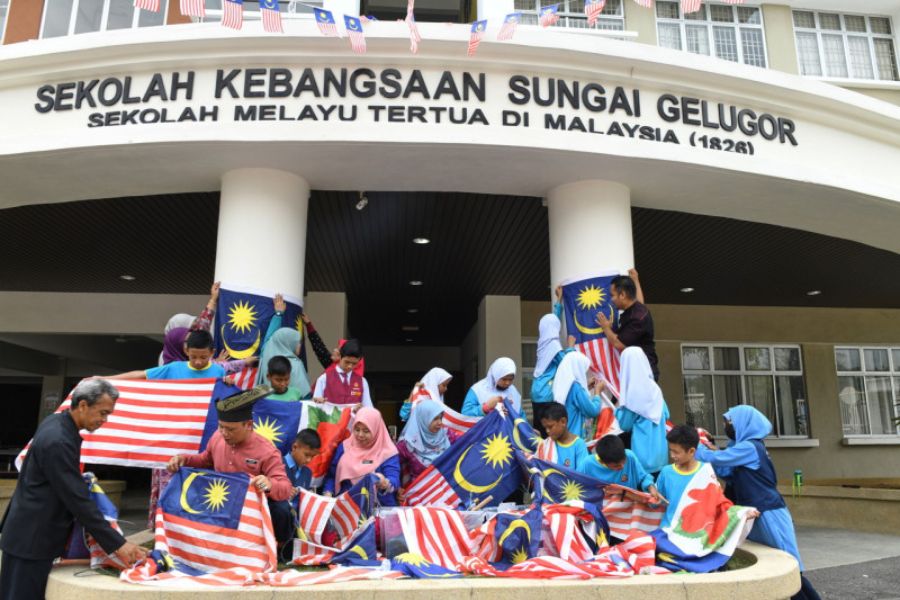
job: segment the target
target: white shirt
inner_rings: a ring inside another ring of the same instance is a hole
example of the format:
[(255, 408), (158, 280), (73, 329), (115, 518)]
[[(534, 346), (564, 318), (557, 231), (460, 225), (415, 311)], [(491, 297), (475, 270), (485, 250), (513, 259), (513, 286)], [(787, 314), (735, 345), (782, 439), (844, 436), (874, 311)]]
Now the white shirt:
[[(326, 373), (323, 373), (317, 378), (313, 393), (313, 398), (320, 398), (324, 397), (326, 385)], [(363, 392), (361, 402), (362, 406), (374, 408), (370, 395), (368, 383), (365, 377), (362, 378)], [(338, 366), (336, 366), (335, 371), (342, 381), (346, 382), (347, 373)]]

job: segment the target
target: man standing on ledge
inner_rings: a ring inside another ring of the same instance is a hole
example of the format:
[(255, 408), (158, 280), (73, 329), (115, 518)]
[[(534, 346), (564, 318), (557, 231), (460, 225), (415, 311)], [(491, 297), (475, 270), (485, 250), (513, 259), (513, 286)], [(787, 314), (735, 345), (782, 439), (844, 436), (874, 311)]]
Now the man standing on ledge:
[(43, 599), (53, 559), (63, 553), (76, 518), (108, 554), (113, 554), (129, 565), (146, 556), (147, 550), (129, 542), (108, 523), (90, 496), (88, 487), (81, 475), (79, 467), (82, 440), (79, 430), (95, 431), (104, 424), (114, 409), (119, 391), (104, 379), (82, 381), (73, 391), (70, 409), (48, 416), (37, 429), (24, 461), (16, 488), (0, 528), (0, 549), (3, 555), (0, 570), (0, 598), (12, 600)]
[(639, 346), (647, 356), (655, 381), (659, 380), (658, 359), (655, 349), (653, 320), (649, 310), (642, 302), (643, 298), (636, 284), (637, 272), (633, 269), (629, 271), (630, 276), (619, 276), (613, 279), (610, 286), (612, 302), (620, 312), (618, 327), (614, 328), (608, 318), (599, 312), (595, 321), (603, 328), (604, 335), (617, 350), (621, 351), (630, 346)]

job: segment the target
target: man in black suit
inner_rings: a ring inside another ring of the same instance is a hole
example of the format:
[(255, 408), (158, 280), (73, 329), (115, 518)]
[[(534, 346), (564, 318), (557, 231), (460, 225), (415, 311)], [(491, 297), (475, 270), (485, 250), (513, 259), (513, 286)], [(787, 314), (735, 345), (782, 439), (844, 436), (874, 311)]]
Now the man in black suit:
[(80, 429), (94, 431), (103, 425), (114, 409), (118, 390), (102, 378), (81, 382), (73, 391), (71, 409), (48, 416), (42, 423), (35, 434), (21, 470), (17, 486), (0, 528), (0, 549), (3, 555), (0, 570), (0, 600), (39, 600), (44, 598), (47, 581), (53, 560), (63, 552), (74, 521), (78, 520), (106, 552), (115, 554), (127, 564), (132, 564), (147, 554), (145, 549), (127, 541), (110, 526), (91, 497), (79, 469), (81, 442)]

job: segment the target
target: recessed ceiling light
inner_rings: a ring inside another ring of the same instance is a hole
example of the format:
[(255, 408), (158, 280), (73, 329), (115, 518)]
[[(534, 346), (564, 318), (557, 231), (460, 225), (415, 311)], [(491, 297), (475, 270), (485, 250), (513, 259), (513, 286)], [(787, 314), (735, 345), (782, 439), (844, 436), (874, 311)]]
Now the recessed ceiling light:
[(125, 274), (119, 276), (120, 279), (127, 281), (133, 281), (137, 278), (136, 277), (131, 275)]
[(822, 294), (822, 291), (820, 290), (811, 290), (807, 292), (806, 295), (811, 296), (817, 296)]
[(691, 293), (695, 291), (696, 290), (692, 287), (685, 287), (680, 289), (680, 291), (683, 293)]
[(128, 342), (127, 338), (123, 337), (119, 336), (121, 337), (116, 337), (115, 340), (116, 343), (126, 343)]
[(422, 286), (423, 284), (424, 283), (420, 280), (411, 280), (409, 283), (409, 285), (414, 286)]
[(414, 340), (410, 338), (406, 338), (405, 341), (408, 342), (413, 342)]
[(413, 243), (421, 245), (425, 245), (430, 243), (430, 239), (423, 237), (417, 237), (412, 239)]
[(410, 332), (419, 331), (420, 327), (416, 325), (405, 325), (401, 327), (402, 332), (403, 331)]
[(407, 311), (409, 314), (413, 314), (418, 313), (419, 309), (415, 308), (411, 308), (407, 309)]

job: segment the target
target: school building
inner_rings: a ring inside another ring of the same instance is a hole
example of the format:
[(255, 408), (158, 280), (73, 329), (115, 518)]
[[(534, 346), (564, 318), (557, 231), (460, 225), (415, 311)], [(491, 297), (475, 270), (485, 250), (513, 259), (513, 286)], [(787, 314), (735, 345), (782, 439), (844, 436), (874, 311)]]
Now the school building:
[[(900, 79), (898, 72), (900, 5), (896, 0), (807, 0), (708, 2), (687, 15), (678, 1), (657, 0), (650, 9), (630, 0), (608, 0), (594, 26), (588, 26), (582, 0), (561, 0), (555, 25), (539, 26), (540, 0), (417, 0), (414, 10), (422, 40), (412, 54), (403, 0), (324, 0), (337, 17), (339, 37), (324, 36), (310, 14), (322, 2), (280, 2), (284, 34), (263, 32), (258, 3), (245, 0), (243, 30), (223, 28), (221, 0), (207, 0), (204, 19), (182, 17), (178, 0), (162, 0), (159, 13), (136, 10), (131, 0), (0, 0), (0, 390), (4, 405), (0, 444), (11, 457), (80, 377), (155, 365), (165, 322), (176, 312), (199, 313), (214, 279), (299, 296), (327, 344), (349, 333), (363, 342), (373, 397), (390, 422), (417, 377), (436, 364), (456, 374), (448, 396), (458, 403), (495, 357), (511, 356), (521, 367), (516, 386), (528, 395), (539, 317), (550, 309), (553, 286), (564, 279), (636, 266), (654, 318), (663, 389), (674, 418), (722, 433), (721, 414), (731, 405), (749, 402), (767, 414), (776, 428), (768, 443), (783, 481), (797, 468), (809, 479), (888, 477), (900, 472)], [(366, 53), (352, 52), (341, 14), (375, 16), (365, 27)], [(522, 19), (511, 40), (496, 40), (505, 15), (519, 11)], [(482, 18), (488, 25), (471, 57), (471, 23)]]

